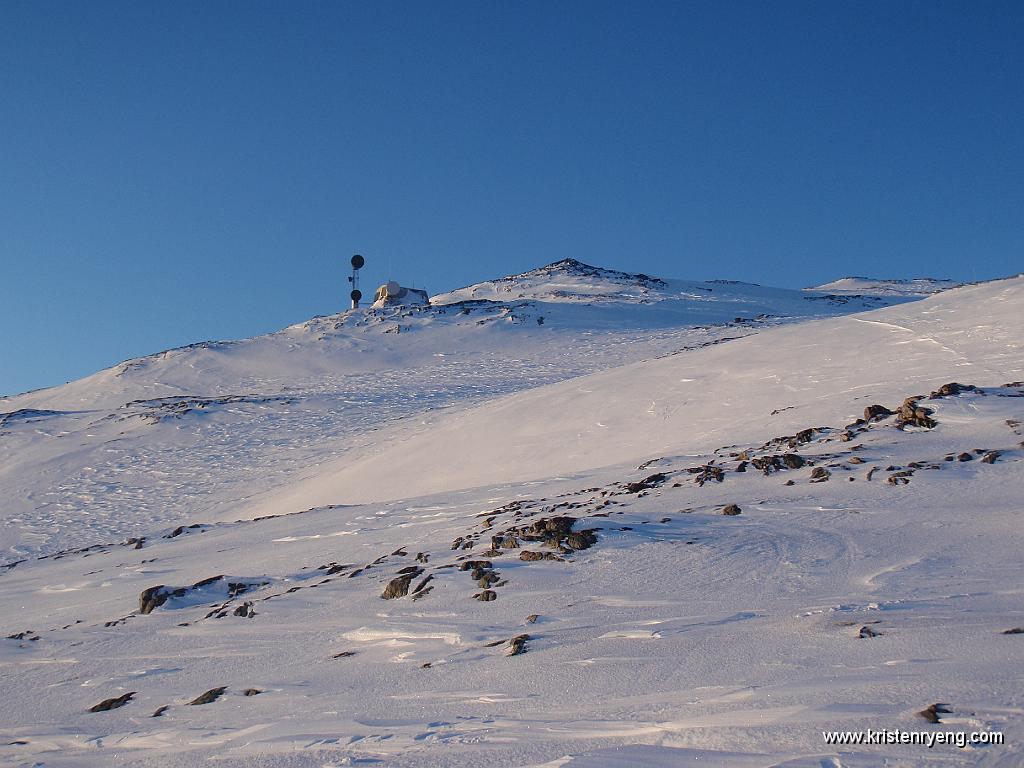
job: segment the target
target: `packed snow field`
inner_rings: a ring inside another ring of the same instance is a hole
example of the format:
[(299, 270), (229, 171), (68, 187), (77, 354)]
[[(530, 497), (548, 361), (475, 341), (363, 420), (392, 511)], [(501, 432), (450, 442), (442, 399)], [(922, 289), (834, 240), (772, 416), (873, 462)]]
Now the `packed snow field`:
[[(915, 295), (884, 290), (798, 292), (729, 283), (685, 283), (564, 262), (436, 297), (429, 307), (359, 311), (316, 319), (255, 340), (198, 345), (136, 360), (61, 387), (4, 399), (0, 424), (5, 562), (0, 560), (1, 761), (20, 766), (610, 766), (698, 764), (732, 766), (1020, 765), (1024, 760), (1020, 669), (1024, 660), (1024, 584), (1019, 522), (1024, 475), (1024, 277)], [(822, 731), (1001, 732), (1005, 744), (972, 746), (828, 745)]]

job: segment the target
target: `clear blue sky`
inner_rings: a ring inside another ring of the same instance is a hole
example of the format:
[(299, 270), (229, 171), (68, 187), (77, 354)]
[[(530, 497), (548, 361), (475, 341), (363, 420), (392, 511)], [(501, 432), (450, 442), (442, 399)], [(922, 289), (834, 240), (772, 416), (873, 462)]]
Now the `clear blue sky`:
[(0, 18), (0, 394), (60, 383), (131, 357), (198, 340), (248, 336), (345, 307), (345, 266), (354, 251), (367, 255), (364, 284), (369, 289), (389, 275), (435, 292), (568, 257), (615, 268), (694, 279), (723, 278), (798, 287), (853, 274), (983, 279), (1021, 271), (1024, 233), (1024, 3), (1018, 2), (406, 2), (3, 2)]

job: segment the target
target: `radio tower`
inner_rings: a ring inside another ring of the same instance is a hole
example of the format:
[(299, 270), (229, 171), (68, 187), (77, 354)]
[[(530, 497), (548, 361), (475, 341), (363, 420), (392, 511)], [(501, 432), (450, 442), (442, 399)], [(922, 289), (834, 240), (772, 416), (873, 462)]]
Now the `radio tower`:
[(365, 263), (363, 256), (356, 254), (351, 258), (352, 272), (348, 279), (352, 287), (350, 294), (351, 302), (351, 308), (355, 309), (359, 308), (359, 304), (362, 294), (358, 287), (358, 270), (363, 267)]

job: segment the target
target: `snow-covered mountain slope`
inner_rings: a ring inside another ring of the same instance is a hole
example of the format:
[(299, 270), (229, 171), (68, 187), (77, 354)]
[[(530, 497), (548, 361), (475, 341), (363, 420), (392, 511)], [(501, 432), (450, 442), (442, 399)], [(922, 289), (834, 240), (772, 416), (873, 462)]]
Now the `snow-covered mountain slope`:
[(297, 324), (276, 333), (240, 341), (202, 343), (132, 360), (67, 385), (0, 399), (0, 472), (0, 497), (7, 499), (0, 522), (0, 548), (15, 558), (130, 535), (200, 516), (204, 519), (240, 514), (251, 499), (315, 474), (325, 461), (344, 461), (354, 450), (370, 445), (389, 424), (666, 354), (679, 349), (749, 334), (782, 322), (850, 312), (887, 303), (889, 299), (830, 299), (806, 292), (729, 283), (685, 283), (603, 270), (567, 260), (497, 283), (516, 287), (503, 301), (480, 300), (481, 285), (436, 298), (433, 306), (358, 310)]
[(846, 277), (835, 281), (808, 289), (815, 292), (836, 295), (923, 297), (963, 285), (963, 283), (951, 280), (930, 278), (900, 279), (880, 279), (861, 277)]
[(309, 480), (252, 505), (258, 515), (283, 503), (299, 509), (335, 500), (356, 501), (383, 500), (476, 486), (497, 481), (522, 481), (549, 476), (553, 471), (576, 472), (630, 459), (639, 461), (664, 452), (703, 453), (723, 443), (750, 440), (769, 430), (790, 430), (835, 418), (837, 403), (845, 403), (843, 417), (853, 417), (860, 402), (888, 401), (937, 381), (967, 377), (991, 384), (1024, 377), (1024, 276), (948, 291), (919, 302), (839, 318), (773, 328), (753, 336), (710, 345), (524, 392), (414, 425), (402, 424), (393, 434), (379, 438), (363, 457), (325, 465)]
[[(0, 491), (9, 556), (0, 561), (0, 764), (19, 766), (200, 766), (306, 768), (347, 765), (586, 768), (634, 766), (1016, 766), (1024, 762), (1024, 714), (1017, 671), (1024, 660), (1024, 568), (1020, 560), (1024, 457), (1024, 277), (959, 288), (910, 303), (846, 315), (860, 300), (837, 304), (728, 284), (750, 308), (674, 294), (644, 302), (625, 294), (629, 278), (578, 275), (572, 267), (547, 299), (526, 295), (504, 302), (454, 298), (411, 314), (356, 313), (314, 320), (256, 340), (171, 351), (66, 386), (8, 399), (0, 420)], [(922, 733), (999, 732), (1006, 743), (988, 746), (830, 745), (822, 732), (868, 729)], [(759, 304), (840, 316), (747, 319)], [(578, 276), (590, 288), (565, 289)]]
[[(12, 765), (105, 766), (427, 766), (735, 766), (1020, 765), (1024, 741), (1017, 670), (1024, 659), (1019, 491), (1024, 483), (1024, 387), (946, 388), (910, 407), (911, 425), (892, 415), (845, 425), (851, 399), (834, 401), (834, 419), (808, 430), (694, 456), (666, 456), (644, 466), (611, 467), (570, 478), (489, 487), (390, 504), (327, 507), (287, 516), (191, 528), (19, 564), (0, 575), (4, 696), (0, 698), (0, 757)], [(822, 731), (899, 729), (916, 732), (997, 731), (1006, 739), (1003, 746), (829, 746)]]

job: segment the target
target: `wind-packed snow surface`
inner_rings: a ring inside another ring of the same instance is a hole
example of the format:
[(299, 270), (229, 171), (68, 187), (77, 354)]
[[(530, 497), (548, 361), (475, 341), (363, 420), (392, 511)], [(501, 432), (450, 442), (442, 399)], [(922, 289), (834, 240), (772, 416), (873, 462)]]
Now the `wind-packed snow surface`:
[[(1020, 516), (1024, 485), (1024, 277), (952, 289), (922, 300), (777, 290), (735, 283), (684, 283), (563, 262), (436, 297), (430, 307), (343, 313), (252, 340), (199, 345), (129, 362), (63, 387), (6, 398), (0, 420), (0, 488), (7, 559), (0, 576), (0, 763), (30, 766), (679, 766), (1020, 765), (1024, 760), (1020, 671), (1024, 657)], [(896, 729), (911, 731), (1000, 731), (1006, 743), (992, 746), (828, 745), (821, 732)]]

